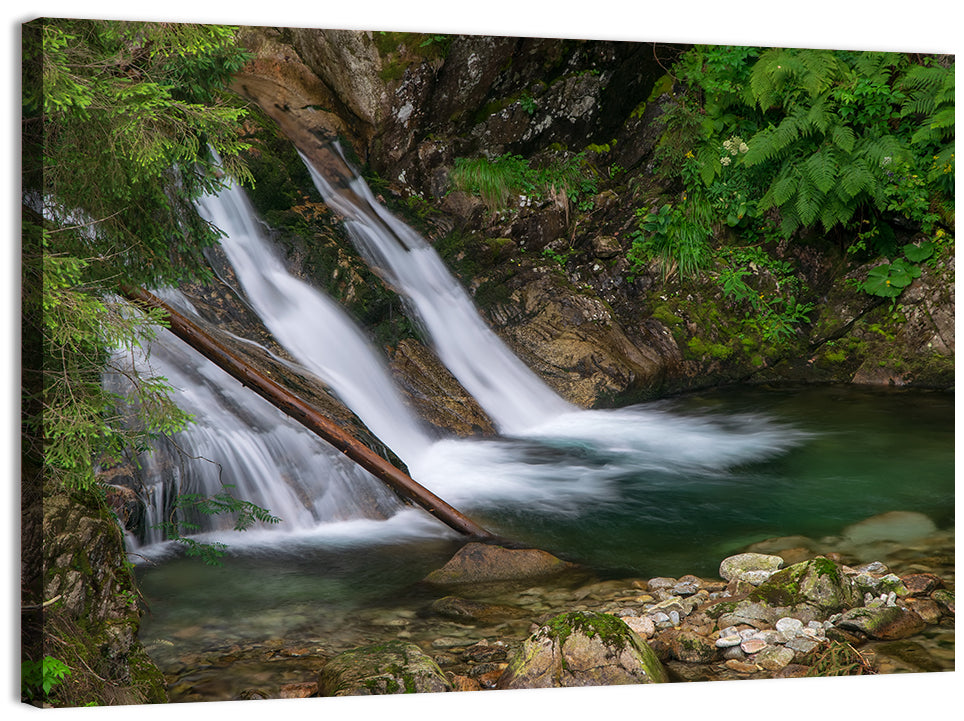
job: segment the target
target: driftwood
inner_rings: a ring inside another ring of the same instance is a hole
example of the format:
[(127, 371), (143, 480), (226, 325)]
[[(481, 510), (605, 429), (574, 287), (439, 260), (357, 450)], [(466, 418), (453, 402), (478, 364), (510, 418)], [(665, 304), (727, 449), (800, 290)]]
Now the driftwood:
[(134, 303), (142, 306), (162, 309), (168, 316), (170, 330), (178, 337), (235, 378), (330, 444), (391, 488), (401, 496), (419, 506), (459, 533), (484, 540), (494, 540), (494, 536), (418, 483), (302, 400), (236, 357), (202, 329), (155, 296), (139, 288), (124, 288), (123, 293)]

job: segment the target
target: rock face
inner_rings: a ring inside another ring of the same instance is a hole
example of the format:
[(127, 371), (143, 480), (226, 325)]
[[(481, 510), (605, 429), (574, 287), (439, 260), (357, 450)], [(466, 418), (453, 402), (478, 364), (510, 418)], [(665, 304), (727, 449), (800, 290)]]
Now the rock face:
[(451, 685), (433, 660), (422, 652), (417, 645), (401, 641), (396, 641), (347, 651), (332, 658), (321, 671), (318, 683), (319, 693), (324, 696), (345, 696), (441, 692), (451, 690)]
[(436, 585), (453, 585), (512, 581), (552, 576), (572, 568), (572, 565), (544, 551), (536, 549), (510, 549), (499, 546), (480, 543), (468, 543), (441, 568), (426, 575), (425, 582)]
[[(480, 311), (507, 343), (560, 394), (580, 406), (623, 404), (670, 392), (737, 380), (821, 380), (947, 388), (953, 384), (954, 329), (953, 258), (943, 258), (928, 268), (901, 296), (902, 318), (888, 311), (888, 305), (856, 288), (870, 267), (851, 267), (830, 248), (794, 241), (774, 249), (776, 261), (796, 264), (809, 289), (805, 300), (815, 304), (811, 319), (784, 348), (743, 333), (743, 312), (723, 297), (714, 275), (683, 281), (676, 275), (663, 277), (655, 267), (631, 271), (628, 256), (637, 222), (635, 211), (658, 206), (666, 190), (655, 186), (652, 173), (655, 144), (664, 126), (661, 115), (677, 101), (672, 84), (661, 79), (681, 48), (645, 44), (458, 35), (448, 37), (341, 30), (248, 28), (243, 40), (257, 57), (237, 76), (237, 90), (256, 102), (314, 164), (342, 177), (346, 167), (331, 160), (328, 142), (340, 137), (359, 160), (381, 176), (385, 202), (414, 216), (474, 297)], [(573, 204), (564, 192), (496, 212), (479, 199), (456, 190), (451, 177), (456, 158), (496, 157), (516, 153), (540, 168), (554, 159), (579, 157), (597, 186)], [(430, 383), (427, 363), (411, 363), (413, 348), (395, 344), (389, 351), (406, 369), (399, 374), (422, 410), (433, 416), (431, 393), (438, 391), (439, 422), (448, 419), (459, 434), (486, 428), (454, 410), (455, 395)], [(759, 282), (770, 282), (759, 269)]]
[(667, 681), (665, 671), (654, 653), (628, 626), (615, 616), (588, 612), (571, 612), (554, 617), (526, 640), (521, 651), (510, 663), (496, 686), (501, 689), (538, 688), (657, 683)]
[(102, 705), (112, 705), (167, 702), (162, 675), (149, 658), (136, 637), (141, 615), (133, 576), (128, 566), (120, 530), (107, 508), (93, 495), (57, 493), (44, 499), (43, 534), (44, 541), (43, 588), (45, 631), (43, 653), (63, 661), (73, 670), (53, 691), (52, 697), (63, 706), (82, 706), (92, 701)]

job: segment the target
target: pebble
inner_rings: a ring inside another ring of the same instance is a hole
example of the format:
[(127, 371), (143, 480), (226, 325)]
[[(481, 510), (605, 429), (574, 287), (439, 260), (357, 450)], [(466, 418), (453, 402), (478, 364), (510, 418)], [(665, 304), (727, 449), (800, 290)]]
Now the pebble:
[(761, 638), (748, 638), (741, 643), (740, 647), (742, 651), (748, 654), (753, 654), (758, 652), (767, 647), (767, 643)]
[(715, 641), (716, 648), (725, 648), (738, 646), (744, 641), (739, 634), (722, 636)]
[(803, 622), (798, 619), (791, 617), (784, 617), (776, 620), (775, 628), (782, 633), (794, 635), (804, 628)]

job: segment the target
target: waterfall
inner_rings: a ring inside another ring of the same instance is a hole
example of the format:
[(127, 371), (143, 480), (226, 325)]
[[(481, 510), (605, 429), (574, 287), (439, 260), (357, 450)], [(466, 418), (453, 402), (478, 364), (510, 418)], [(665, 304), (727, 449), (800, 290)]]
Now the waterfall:
[(233, 183), (217, 196), (209, 196), (198, 202), (201, 214), (225, 233), (222, 245), (247, 298), (273, 336), (296, 360), (330, 387), (336, 396), (387, 446), (406, 463), (413, 461), (432, 444), (420, 421), (404, 403), (385, 365), (372, 349), (367, 337), (331, 299), (287, 271), (258, 221), (242, 189)]
[(415, 231), (396, 218), (377, 202), (367, 184), (359, 177), (351, 178), (350, 187), (355, 199), (337, 191), (307, 160), (303, 158), (319, 191), (326, 202), (346, 218), (346, 226), (360, 254), (406, 301), (416, 320), (429, 337), (440, 360), (485, 410), (502, 433), (519, 434), (575, 409), (547, 386), (510, 351), (479, 315), (466, 291), (450, 273), (432, 247)]
[[(150, 544), (165, 540), (159, 525), (170, 514), (172, 501), (180, 493), (210, 497), (227, 488), (232, 496), (265, 508), (281, 519), (280, 528), (287, 531), (305, 530), (327, 521), (390, 516), (402, 506), (397, 498), (372, 476), (308, 431), (168, 332), (160, 328), (147, 353), (130, 361), (141, 374), (164, 377), (175, 390), (174, 397), (179, 407), (193, 417), (193, 422), (171, 439), (159, 442), (152, 451), (139, 454), (137, 476), (146, 510), (142, 543)], [(230, 530), (233, 518), (186, 513), (178, 518), (198, 524), (203, 532)], [(122, 395), (124, 391), (121, 377), (107, 381)]]

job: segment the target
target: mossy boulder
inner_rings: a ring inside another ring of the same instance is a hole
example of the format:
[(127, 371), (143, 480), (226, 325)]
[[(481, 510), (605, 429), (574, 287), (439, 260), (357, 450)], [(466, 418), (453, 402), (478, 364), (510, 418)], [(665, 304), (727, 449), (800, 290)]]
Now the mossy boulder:
[(659, 683), (667, 681), (667, 674), (653, 650), (618, 617), (607, 614), (588, 612), (569, 612), (553, 617), (526, 640), (497, 683), (499, 689), (567, 687)]
[(841, 628), (852, 631), (858, 631), (874, 639), (891, 640), (899, 640), (918, 634), (926, 628), (926, 622), (914, 611), (894, 605), (880, 605), (855, 608), (848, 611), (841, 617), (837, 624)]
[(852, 607), (860, 603), (858, 590), (849, 577), (844, 574), (842, 568), (829, 558), (820, 556), (778, 571), (746, 597), (747, 602), (765, 604), (772, 607), (792, 607), (805, 606), (813, 608), (821, 618)]
[(451, 690), (451, 685), (437, 664), (415, 644), (401, 641), (391, 642), (363, 647), (344, 652), (332, 658), (319, 673), (318, 688), (321, 696), (344, 696), (442, 692)]

